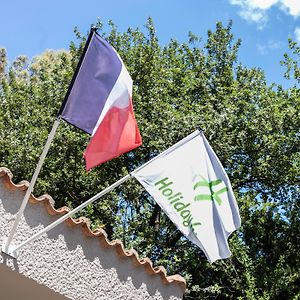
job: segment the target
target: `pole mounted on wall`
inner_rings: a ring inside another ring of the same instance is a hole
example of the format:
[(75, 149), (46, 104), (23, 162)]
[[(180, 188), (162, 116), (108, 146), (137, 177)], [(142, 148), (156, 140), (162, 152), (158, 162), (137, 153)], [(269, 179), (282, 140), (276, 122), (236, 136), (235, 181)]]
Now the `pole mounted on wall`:
[(131, 176), (130, 174), (129, 174), (124, 177), (91, 198), (76, 208), (61, 217), (52, 223), (47, 226), (43, 229), (32, 236), (23, 242), (16, 246), (12, 245), (7, 249), (6, 250), (3, 246), (2, 251), (14, 258), (17, 258), (18, 254), (18, 250), (19, 250), (28, 244), (32, 242), (41, 236), (45, 233), (52, 229), (76, 213), (103, 196), (132, 177)]
[(81, 67), (86, 53), (89, 47), (91, 40), (93, 36), (96, 32), (96, 28), (92, 27), (89, 34), (88, 38), (83, 51), (79, 60), (79, 62), (74, 73), (70, 84), (67, 91), (63, 102), (58, 112), (57, 117), (49, 134), (45, 145), (31, 180), (29, 186), (23, 199), (22, 203), (18, 212), (12, 228), (9, 235), (2, 246), (2, 252), (11, 255), (13, 252), (14, 247), (11, 243), (15, 234), (31, 194), (32, 193), (37, 179), (51, 144), (53, 140), (58, 127), (61, 120), (61, 115), (64, 109), (69, 97), (76, 79)]
[(47, 141), (45, 145), (42, 153), (40, 157), (29, 186), (24, 197), (20, 208), (18, 212), (12, 228), (8, 237), (5, 241), (2, 247), (2, 252), (9, 254), (10, 250), (10, 246), (13, 238), (15, 234), (20, 221), (31, 194), (34, 188), (37, 178), (39, 174), (44, 161), (49, 149), (60, 122), (60, 118), (58, 117), (55, 121), (53, 125), (52, 129), (48, 137)]

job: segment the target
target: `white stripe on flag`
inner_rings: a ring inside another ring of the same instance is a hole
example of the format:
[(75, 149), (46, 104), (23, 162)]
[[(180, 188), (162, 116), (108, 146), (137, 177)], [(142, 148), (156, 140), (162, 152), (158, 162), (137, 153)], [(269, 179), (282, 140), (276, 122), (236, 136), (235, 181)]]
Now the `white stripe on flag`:
[(127, 108), (129, 105), (130, 101), (129, 101), (132, 96), (132, 87), (133, 83), (131, 78), (127, 70), (122, 61), (121, 60), (122, 66), (121, 71), (119, 76), (109, 95), (97, 122), (93, 131), (92, 135), (94, 135), (104, 118), (108, 111), (113, 107), (123, 108)]

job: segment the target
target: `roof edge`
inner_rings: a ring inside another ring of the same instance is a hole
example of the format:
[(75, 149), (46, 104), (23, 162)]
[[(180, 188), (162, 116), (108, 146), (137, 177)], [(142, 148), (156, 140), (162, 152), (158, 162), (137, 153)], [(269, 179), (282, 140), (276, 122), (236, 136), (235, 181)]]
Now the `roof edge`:
[[(131, 259), (134, 266), (144, 268), (146, 273), (150, 275), (159, 275), (165, 284), (175, 284), (179, 286), (184, 293), (187, 287), (185, 279), (178, 274), (167, 276), (167, 272), (163, 266), (153, 267), (153, 264), (149, 258), (139, 258), (137, 251), (133, 249), (129, 250), (126, 250), (122, 242), (118, 240), (109, 241), (107, 238), (107, 234), (104, 229), (100, 228), (93, 231), (90, 227), (90, 220), (84, 217), (74, 219), (70, 217), (64, 221), (66, 225), (71, 227), (80, 226), (84, 235), (90, 238), (98, 238), (102, 247), (107, 248), (113, 248), (120, 258), (126, 258)], [(67, 207), (62, 207), (58, 209), (54, 208), (55, 201), (51, 196), (47, 194), (37, 197), (31, 194), (29, 200), (30, 204), (43, 203), (46, 210), (49, 215), (64, 215), (71, 210)], [(6, 188), (11, 191), (19, 190), (22, 191), (26, 191), (29, 186), (29, 182), (24, 180), (16, 184), (12, 181), (13, 175), (9, 168), (4, 167), (0, 167), (0, 177), (3, 181)]]

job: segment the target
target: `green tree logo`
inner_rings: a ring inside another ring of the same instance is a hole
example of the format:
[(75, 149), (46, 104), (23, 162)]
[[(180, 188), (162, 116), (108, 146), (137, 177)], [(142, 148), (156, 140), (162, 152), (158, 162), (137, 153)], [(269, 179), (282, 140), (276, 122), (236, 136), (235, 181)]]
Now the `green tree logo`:
[(194, 201), (198, 201), (207, 200), (214, 201), (219, 205), (221, 205), (222, 200), (220, 196), (223, 192), (224, 193), (228, 191), (228, 189), (224, 182), (220, 179), (218, 179), (211, 181), (206, 180), (203, 176), (199, 175), (201, 179), (201, 180), (196, 182), (193, 187), (194, 191), (195, 190), (201, 187), (205, 187), (209, 189), (209, 193), (205, 194), (199, 194), (194, 197)]

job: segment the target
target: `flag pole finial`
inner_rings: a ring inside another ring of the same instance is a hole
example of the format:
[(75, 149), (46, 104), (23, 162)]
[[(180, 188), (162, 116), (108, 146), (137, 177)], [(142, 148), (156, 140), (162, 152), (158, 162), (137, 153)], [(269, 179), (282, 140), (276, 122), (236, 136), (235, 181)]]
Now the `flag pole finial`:
[(200, 133), (204, 134), (205, 130), (206, 129), (201, 128), (203, 127), (197, 126), (196, 127), (196, 128)]
[(96, 32), (97, 31), (97, 27), (94, 25), (92, 25), (90, 30), (92, 31), (90, 32)]

